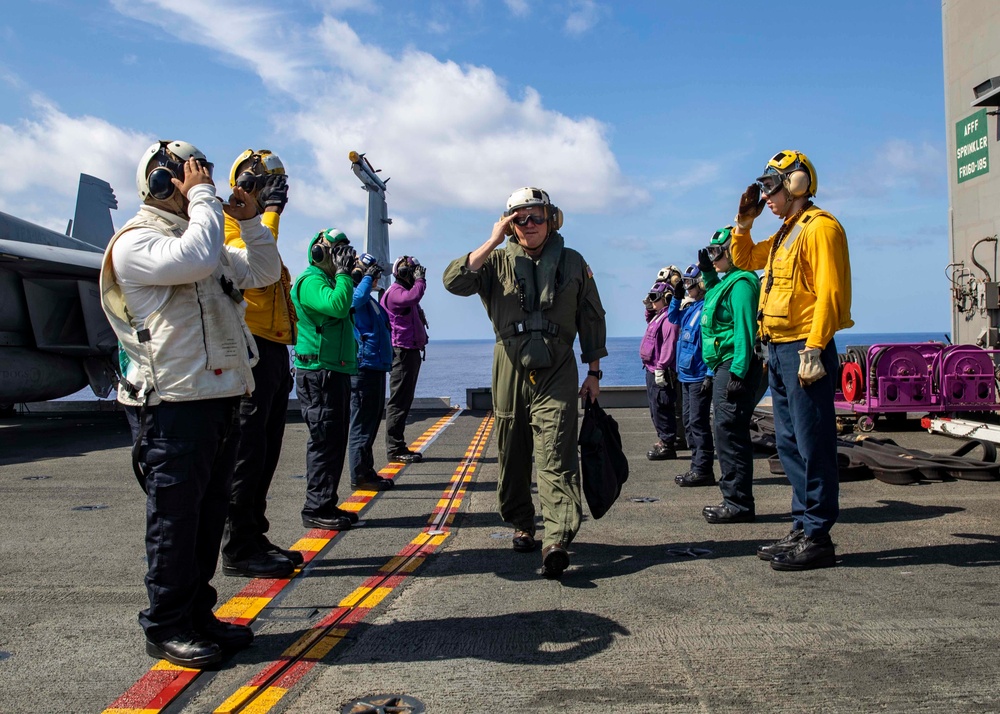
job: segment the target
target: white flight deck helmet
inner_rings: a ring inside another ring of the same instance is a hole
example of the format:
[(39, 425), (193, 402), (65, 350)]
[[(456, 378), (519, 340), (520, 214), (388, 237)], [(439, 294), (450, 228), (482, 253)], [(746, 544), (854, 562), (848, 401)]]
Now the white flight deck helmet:
[[(515, 209), (538, 206), (542, 207), (548, 220), (551, 230), (557, 231), (563, 226), (563, 214), (561, 210), (552, 204), (547, 192), (541, 189), (533, 187), (526, 187), (515, 190), (509, 197), (506, 204), (505, 216), (510, 215)], [(513, 227), (508, 227), (508, 234), (513, 235)]]
[(681, 272), (677, 266), (673, 265), (669, 265), (660, 269), (656, 277), (657, 282), (666, 282), (673, 286), (680, 282), (682, 278)]
[[(143, 154), (137, 167), (136, 182), (140, 199), (145, 202), (150, 197), (159, 200), (164, 200), (170, 197), (175, 189), (170, 179), (184, 180), (183, 163), (192, 157), (205, 163), (211, 172), (213, 166), (202, 152), (190, 143), (182, 141), (158, 141), (150, 146)], [(148, 168), (155, 163), (156, 167), (151, 172)]]

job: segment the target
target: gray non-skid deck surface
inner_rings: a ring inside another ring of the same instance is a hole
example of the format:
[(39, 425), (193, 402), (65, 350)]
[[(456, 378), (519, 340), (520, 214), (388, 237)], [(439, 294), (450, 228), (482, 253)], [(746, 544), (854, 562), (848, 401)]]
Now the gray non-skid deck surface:
[[(789, 488), (783, 477), (769, 475), (764, 458), (756, 462), (757, 523), (709, 526), (700, 516), (702, 506), (719, 501), (715, 488), (679, 489), (672, 481), (686, 461), (650, 463), (643, 456), (654, 439), (647, 412), (640, 409), (611, 410), (620, 423), (633, 471), (619, 502), (601, 521), (586, 520), (571, 550), (572, 565), (560, 584), (537, 576), (540, 554), (515, 554), (495, 512), (496, 446), (492, 439), (446, 544), (374, 610), (273, 710), (300, 713), (338, 712), (341, 703), (366, 694), (401, 693), (421, 699), (432, 713), (523, 711), (623, 712), (828, 711), (960, 712), (1000, 711), (997, 611), (1000, 594), (1000, 483), (948, 482), (896, 488), (874, 480), (842, 485), (842, 516), (833, 534), (842, 560), (836, 569), (778, 574), (753, 555), (755, 547), (788, 531)], [(134, 613), (143, 606), (142, 497), (129, 475), (125, 430), (10, 421), (2, 422), (0, 461), (0, 649), (12, 655), (0, 661), (0, 711), (101, 711), (149, 668)], [(406, 468), (396, 488), (370, 505), (364, 527), (343, 537), (288, 594), (262, 615), (257, 643), (184, 698), (184, 711), (210, 711), (312, 622), (307, 614), (335, 605), (421, 530), (483, 415), (465, 413), (429, 447), (425, 463)], [(269, 509), (275, 540), (287, 545), (303, 534), (298, 519), (303, 482), (288, 476), (303, 471), (305, 430), (291, 422)], [(891, 434), (902, 444), (945, 453), (960, 442), (914, 430)], [(244, 581), (216, 576), (221, 600), (234, 594)], [(441, 415), (427, 413), (406, 432), (413, 439)], [(696, 559), (673, 553), (688, 547), (709, 549), (712, 556)], [(98, 502), (110, 508), (78, 513), (68, 508)], [(20, 480), (40, 473), (54, 476), (41, 482)]]

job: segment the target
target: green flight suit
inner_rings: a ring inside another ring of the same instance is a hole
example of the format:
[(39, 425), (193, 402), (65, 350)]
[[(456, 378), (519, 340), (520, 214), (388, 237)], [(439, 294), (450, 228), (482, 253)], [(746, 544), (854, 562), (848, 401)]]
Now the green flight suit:
[(446, 290), (460, 296), (480, 295), (498, 339), (494, 349), (492, 391), (499, 455), (498, 501), (501, 518), (518, 529), (534, 534), (535, 511), (531, 495), (532, 454), (534, 450), (540, 504), (545, 526), (543, 546), (571, 543), (579, 528), (582, 510), (577, 451), (579, 375), (573, 357), (573, 341), (579, 333), (582, 362), (589, 363), (607, 355), (605, 313), (591, 270), (579, 252), (565, 247), (561, 234), (551, 234), (537, 260), (530, 258), (513, 238), (502, 248), (493, 251), (478, 272), (467, 269), (468, 253), (452, 261), (442, 275)]

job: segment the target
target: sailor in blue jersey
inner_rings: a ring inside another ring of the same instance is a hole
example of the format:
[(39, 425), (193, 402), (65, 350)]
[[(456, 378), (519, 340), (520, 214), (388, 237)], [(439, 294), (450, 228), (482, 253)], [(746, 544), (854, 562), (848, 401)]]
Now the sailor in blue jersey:
[(701, 317), (705, 294), (701, 271), (697, 265), (689, 265), (683, 275), (682, 280), (673, 287), (673, 296), (668, 308), (667, 316), (669, 321), (680, 327), (676, 352), (676, 371), (682, 395), (683, 413), (683, 424), (688, 445), (691, 451), (691, 466), (689, 471), (676, 477), (675, 482), (681, 487), (710, 486), (716, 483), (713, 469), (715, 456), (710, 413), (712, 398), (712, 374), (702, 358), (702, 344)]
[(358, 348), (358, 373), (351, 376), (350, 421), (348, 454), (351, 487), (375, 491), (389, 490), (394, 484), (393, 480), (380, 477), (374, 467), (373, 446), (385, 411), (386, 389), (386, 376), (391, 369), (394, 355), (391, 337), (389, 315), (371, 292), (381, 276), (382, 268), (370, 255), (362, 254), (352, 274), (355, 286), (352, 304), (354, 312), (354, 333)]

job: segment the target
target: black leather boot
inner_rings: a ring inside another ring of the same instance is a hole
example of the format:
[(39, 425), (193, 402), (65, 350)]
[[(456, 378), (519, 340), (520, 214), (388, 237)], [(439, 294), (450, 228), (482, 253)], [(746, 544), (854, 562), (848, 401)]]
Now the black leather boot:
[(765, 545), (759, 546), (757, 550), (757, 555), (760, 559), (770, 561), (777, 555), (788, 551), (794, 548), (797, 543), (804, 537), (804, 531), (800, 529), (790, 531), (786, 536), (779, 540)]
[(202, 668), (219, 662), (223, 657), (222, 647), (204, 636), (193, 631), (176, 634), (168, 639), (155, 642), (147, 638), (146, 643), (146, 652), (151, 656), (163, 659), (179, 666), (193, 668)]
[(707, 522), (713, 524), (722, 524), (752, 522), (756, 519), (754, 510), (741, 510), (735, 507), (723, 503), (716, 506), (707, 506), (703, 509), (702, 513)]
[(770, 560), (772, 569), (782, 571), (795, 571), (831, 567), (836, 564), (835, 551), (835, 546), (828, 535), (811, 537), (804, 535), (791, 550), (776, 555)]

